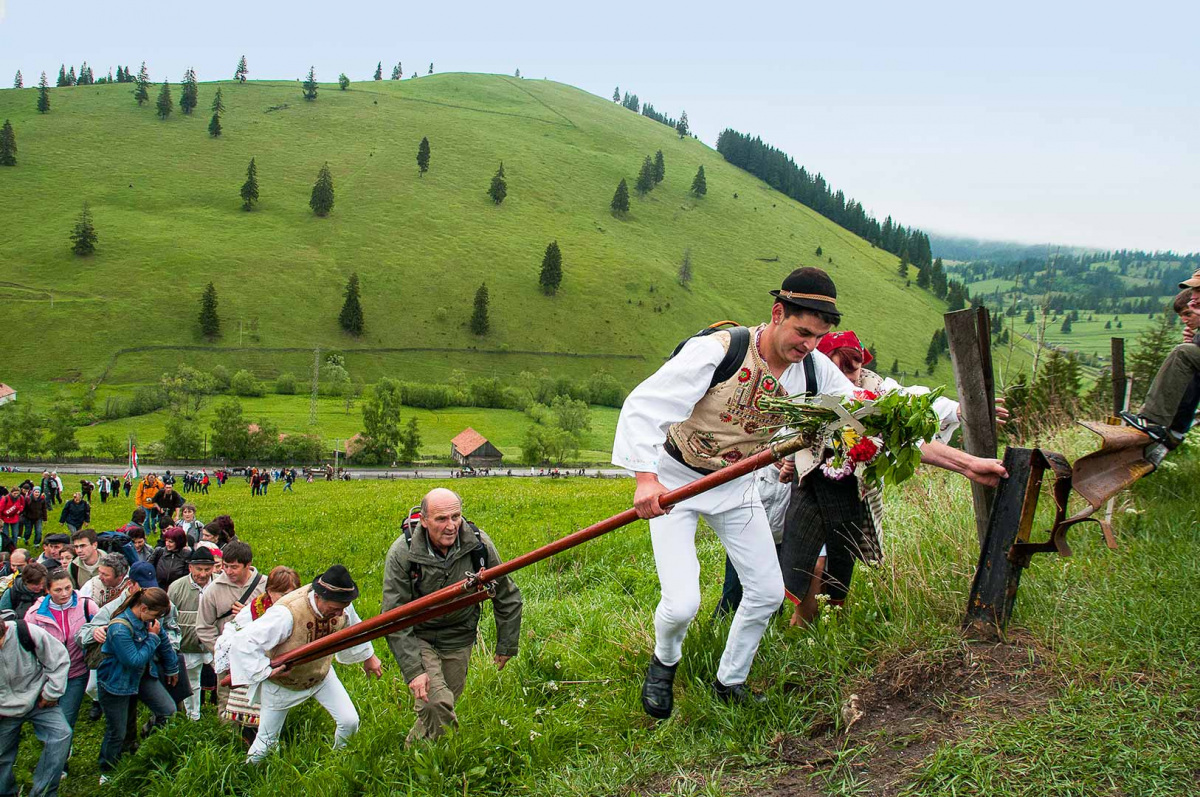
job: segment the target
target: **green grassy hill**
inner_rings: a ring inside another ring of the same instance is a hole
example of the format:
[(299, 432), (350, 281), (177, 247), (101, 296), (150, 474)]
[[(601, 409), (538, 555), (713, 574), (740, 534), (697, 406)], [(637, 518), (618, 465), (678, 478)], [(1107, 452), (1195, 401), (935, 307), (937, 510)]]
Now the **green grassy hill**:
[[(755, 322), (766, 316), (769, 291), (795, 266), (820, 264), (836, 278), (849, 326), (908, 372), (920, 365), (945, 305), (896, 276), (896, 260), (732, 166), (701, 142), (568, 85), (490, 75), (444, 74), (412, 80), (354, 83), (348, 92), (323, 84), (316, 102), (306, 102), (295, 82), (224, 83), (224, 136), (208, 136), (209, 105), (218, 84), (202, 84), (197, 114), (158, 120), (152, 103), (137, 107), (126, 84), (53, 89), (49, 115), (35, 113), (36, 89), (0, 91), (0, 119), (11, 119), (19, 146), (19, 166), (0, 170), (0, 299), (4, 300), (6, 355), (0, 378), (35, 401), (101, 381), (108, 387), (150, 382), (178, 363), (251, 369), (263, 379), (287, 370), (306, 377), (315, 347), (344, 351), (354, 381), (371, 382), (384, 375), (436, 382), (456, 367), (469, 374), (508, 376), (543, 368), (577, 378), (604, 368), (629, 386), (654, 369), (678, 339), (717, 319)], [(622, 176), (633, 186), (642, 157), (664, 151), (667, 179), (620, 220), (609, 213), (609, 202)], [(336, 320), (346, 279), (355, 270), (362, 280), (367, 333), (355, 340), (341, 331)], [(67, 237), (84, 199), (91, 204), (100, 238), (98, 254), (85, 260), (70, 254)], [(197, 320), (199, 294), (210, 279), (218, 290), (224, 335), (213, 346), (200, 339)], [(559, 296), (543, 297), (536, 284), (543, 250), (552, 239), (562, 247), (565, 275)], [(318, 170), (329, 162), (338, 200), (330, 217), (316, 218), (306, 205)], [(491, 333), (478, 339), (465, 328), (474, 292), (485, 281), (491, 293)], [(257, 158), (262, 201), (254, 213), (241, 211), (238, 193), (250, 157)], [(501, 160), (508, 178), (508, 199), (496, 207), (484, 193)], [(679, 262), (690, 247), (696, 276), (689, 291), (675, 281)], [(433, 145), (430, 171), (419, 178), (415, 155), (422, 135)], [(698, 200), (687, 193), (698, 165), (706, 169), (709, 194)], [(946, 361), (927, 381), (951, 381)]]

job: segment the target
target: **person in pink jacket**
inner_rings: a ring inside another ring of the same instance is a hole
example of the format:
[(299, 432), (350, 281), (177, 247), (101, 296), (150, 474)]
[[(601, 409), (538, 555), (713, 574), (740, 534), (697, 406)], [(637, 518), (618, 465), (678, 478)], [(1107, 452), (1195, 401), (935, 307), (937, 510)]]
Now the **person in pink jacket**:
[(89, 672), (85, 660), (85, 652), (76, 641), (78, 630), (100, 610), (92, 599), (80, 596), (74, 588), (69, 575), (65, 569), (56, 569), (49, 574), (46, 595), (37, 601), (27, 612), (24, 619), (28, 624), (37, 626), (65, 645), (70, 658), (67, 687), (59, 705), (69, 726), (74, 729), (87, 684)]

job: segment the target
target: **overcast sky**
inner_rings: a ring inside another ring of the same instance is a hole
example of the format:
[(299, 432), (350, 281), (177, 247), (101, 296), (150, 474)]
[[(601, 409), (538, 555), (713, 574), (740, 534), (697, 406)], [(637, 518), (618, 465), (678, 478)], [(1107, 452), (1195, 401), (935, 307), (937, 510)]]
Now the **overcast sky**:
[(761, 136), (877, 214), (934, 232), (1025, 242), (1200, 251), (1200, 96), (1200, 3), (1014, 2), (999, 4), (915, 2), (686, 4), (523, 2), (245, 2), (55, 3), (48, 0), (0, 0), (0, 78), (6, 85), (19, 67), (30, 85), (44, 69), (53, 81), (60, 63), (89, 62), (98, 76), (119, 65), (147, 62), (152, 78), (178, 80), (190, 64), (202, 80), (231, 77), (239, 55), (246, 54), (252, 79), (300, 77), (311, 64), (326, 82), (344, 70), (354, 80), (369, 79), (377, 62), (444, 71), (512, 72), (569, 83), (608, 98), (617, 85), (673, 117), (686, 108), (694, 130), (710, 145), (724, 126)]

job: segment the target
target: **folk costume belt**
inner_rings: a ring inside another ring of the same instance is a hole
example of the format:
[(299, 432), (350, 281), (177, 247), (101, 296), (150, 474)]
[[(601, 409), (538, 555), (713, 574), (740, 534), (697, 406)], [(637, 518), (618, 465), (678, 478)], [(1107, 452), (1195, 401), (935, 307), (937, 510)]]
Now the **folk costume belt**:
[(701, 475), (706, 476), (716, 472), (716, 470), (700, 468), (693, 466), (686, 462), (677, 446), (668, 438), (664, 444), (664, 450), (670, 457), (690, 470)]

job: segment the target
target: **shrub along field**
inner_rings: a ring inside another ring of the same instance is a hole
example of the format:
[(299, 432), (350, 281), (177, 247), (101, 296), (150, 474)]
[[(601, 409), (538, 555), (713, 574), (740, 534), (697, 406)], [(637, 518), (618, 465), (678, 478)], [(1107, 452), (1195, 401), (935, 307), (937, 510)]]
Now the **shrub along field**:
[[(966, 482), (930, 471), (887, 497), (886, 560), (878, 569), (860, 568), (846, 608), (829, 611), (812, 630), (791, 630), (782, 616), (768, 630), (752, 674), (752, 685), (765, 689), (770, 702), (759, 708), (728, 708), (708, 692), (728, 625), (709, 616), (720, 590), (721, 549), (711, 532), (699, 534), (704, 604), (685, 645), (675, 718), (656, 726), (641, 711), (637, 694), (650, 652), (657, 585), (645, 523), (639, 523), (517, 574), (526, 602), (520, 654), (501, 674), (489, 662), (495, 632), (487, 609), (459, 716), (461, 728), (433, 746), (402, 747), (412, 716), (408, 692), (382, 641), (375, 644), (385, 663), (385, 678), (369, 683), (359, 668), (339, 668), (362, 716), (362, 729), (345, 751), (331, 752), (332, 723), (315, 703), (292, 712), (280, 752), (258, 768), (243, 765), (242, 743), (208, 713), (196, 724), (175, 720), (122, 766), (112, 790), (145, 795), (572, 794), (765, 794), (786, 781), (796, 794), (856, 795), (883, 791), (870, 768), (880, 757), (905, 747), (913, 758), (891, 775), (910, 795), (1181, 795), (1194, 793), (1200, 764), (1199, 679), (1200, 609), (1193, 592), (1200, 574), (1200, 516), (1194, 486), (1200, 473), (1200, 452), (1194, 446), (1120, 500), (1115, 528), (1122, 549), (1113, 553), (1087, 528), (1072, 533), (1073, 558), (1038, 556), (1023, 579), (1015, 617), (1016, 692), (1035, 682), (1026, 711), (992, 700), (937, 703), (919, 723), (832, 743), (813, 767), (797, 769), (792, 751), (832, 728), (837, 733), (855, 717), (843, 709), (873, 673), (897, 672), (897, 663), (960, 658), (968, 664), (994, 648), (963, 643), (958, 627), (978, 555)], [(369, 617), (379, 608), (383, 557), (405, 511), (435, 482), (298, 484), (294, 493), (251, 498), (248, 485), (236, 480), (197, 499), (204, 520), (228, 511), (264, 569), (285, 562), (309, 579), (332, 562), (344, 562), (363, 587), (358, 611)], [(468, 515), (493, 535), (503, 556), (514, 556), (624, 508), (631, 498), (631, 481), (510, 479), (457, 481)], [(83, 719), (64, 795), (97, 794), (95, 760), (101, 724)], [(123, 499), (94, 507), (96, 529), (113, 528), (128, 518), (133, 502)], [(1045, 443), (1075, 456), (1092, 444), (1075, 432)], [(18, 774), (27, 784), (38, 746), (28, 734)], [(953, 732), (943, 737), (923, 730), (928, 716), (944, 716)]]

